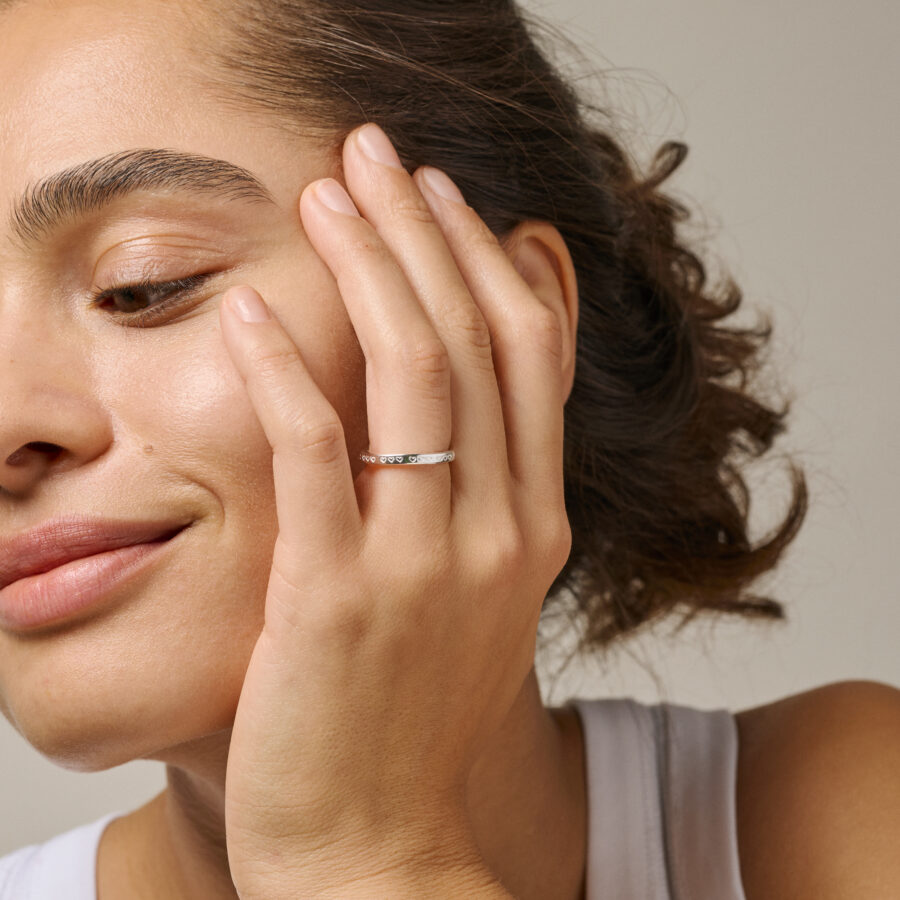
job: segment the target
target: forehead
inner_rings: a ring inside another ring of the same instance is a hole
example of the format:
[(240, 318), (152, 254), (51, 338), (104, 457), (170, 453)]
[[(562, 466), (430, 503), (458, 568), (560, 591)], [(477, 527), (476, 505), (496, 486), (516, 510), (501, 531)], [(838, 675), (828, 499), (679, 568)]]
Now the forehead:
[(10, 218), (19, 198), (44, 178), (91, 161), (149, 148), (222, 159), (257, 176), (275, 202), (297, 220), (296, 201), (304, 182), (337, 172), (340, 156), (332, 142), (287, 131), (267, 111), (249, 110), (215, 98), (225, 84), (214, 67), (211, 35), (198, 8), (209, 12), (214, 0), (130, 0), (123, 2), (72, 0), (27, 0), (0, 16), (3, 50), (0, 54), (0, 236), (0, 271), (10, 251)]
[(3, 42), (0, 66), (0, 202), (7, 210), (10, 198), (43, 175), (110, 152), (145, 146), (182, 146), (216, 142), (216, 131), (226, 128), (223, 118), (204, 114), (192, 76), (196, 55), (187, 50), (195, 26), (176, 3), (158, 0), (149, 3), (79, 2), (49, 2), (26, 0), (0, 13)]

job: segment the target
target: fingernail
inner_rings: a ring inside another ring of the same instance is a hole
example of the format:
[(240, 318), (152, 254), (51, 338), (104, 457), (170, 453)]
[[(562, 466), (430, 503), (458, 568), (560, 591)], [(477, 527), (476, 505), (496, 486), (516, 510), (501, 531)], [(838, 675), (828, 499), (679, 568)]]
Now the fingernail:
[(315, 193), (318, 199), (329, 208), (337, 212), (350, 215), (359, 216), (359, 211), (346, 191), (336, 180), (329, 178), (318, 183), (315, 187)]
[(443, 198), (456, 202), (465, 204), (465, 200), (461, 192), (451, 179), (441, 170), (429, 166), (423, 166), (423, 176), (429, 188)]
[(245, 286), (241, 286), (229, 291), (228, 300), (231, 307), (242, 321), (250, 323), (270, 320), (271, 316), (266, 305), (254, 289)]
[(361, 149), (373, 161), (397, 168), (402, 169), (403, 165), (389, 139), (382, 129), (375, 123), (370, 123), (361, 128), (357, 135), (357, 140)]

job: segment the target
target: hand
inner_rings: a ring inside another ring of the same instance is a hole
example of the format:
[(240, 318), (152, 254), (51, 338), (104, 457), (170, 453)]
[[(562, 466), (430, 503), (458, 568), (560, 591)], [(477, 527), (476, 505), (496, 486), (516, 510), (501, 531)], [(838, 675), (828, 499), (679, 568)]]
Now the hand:
[(390, 896), (510, 896), (497, 885), (475, 843), (465, 809), (466, 780), (488, 737), (500, 727), (532, 666), (542, 601), (569, 554), (571, 534), (565, 511), (562, 474), (563, 420), (560, 323), (529, 288), (489, 229), (470, 207), (432, 193), (422, 175), (370, 160), (362, 151), (360, 132), (381, 131), (370, 124), (351, 133), (343, 146), (345, 180), (363, 215), (339, 213), (322, 204), (315, 190), (329, 179), (308, 184), (299, 200), (302, 223), (316, 250), (334, 274), (366, 359), (366, 398), (372, 452), (456, 450), (456, 460), (432, 466), (367, 466), (354, 481), (340, 418), (313, 381), (291, 336), (277, 320), (242, 324), (228, 302), (248, 287), (232, 288), (221, 307), (222, 334), (273, 451), (278, 532), (266, 597), (265, 623), (251, 657), (236, 714), (227, 767), (225, 815), (229, 864), (241, 898)]

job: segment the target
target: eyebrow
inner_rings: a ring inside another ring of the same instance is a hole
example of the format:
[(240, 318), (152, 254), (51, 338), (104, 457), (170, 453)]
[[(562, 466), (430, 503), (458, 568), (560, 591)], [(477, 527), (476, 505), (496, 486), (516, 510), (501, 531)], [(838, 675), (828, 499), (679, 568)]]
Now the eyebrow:
[(46, 177), (28, 186), (13, 204), (8, 221), (11, 236), (25, 248), (35, 244), (66, 223), (101, 209), (116, 200), (138, 191), (165, 193), (189, 192), (205, 193), (227, 201), (276, 202), (262, 183), (249, 171), (222, 159), (166, 149), (136, 149), (112, 154), (84, 162)]

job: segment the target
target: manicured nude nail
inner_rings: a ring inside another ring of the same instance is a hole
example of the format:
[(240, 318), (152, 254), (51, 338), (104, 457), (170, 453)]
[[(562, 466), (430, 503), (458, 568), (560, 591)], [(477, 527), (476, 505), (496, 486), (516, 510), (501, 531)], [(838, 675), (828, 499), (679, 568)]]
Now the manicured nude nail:
[(428, 187), (440, 196), (446, 199), (456, 202), (465, 204), (465, 200), (461, 192), (451, 179), (442, 171), (434, 167), (424, 166), (422, 175)]
[(328, 178), (315, 185), (315, 191), (317, 198), (329, 208), (335, 211), (345, 214), (359, 216), (359, 211), (345, 189), (336, 181), (336, 180)]
[(403, 166), (390, 140), (380, 127), (373, 123), (369, 123), (357, 132), (357, 140), (361, 149), (368, 157), (376, 162), (401, 169)]
[(245, 286), (240, 286), (230, 291), (228, 295), (228, 301), (231, 307), (242, 321), (250, 323), (267, 321), (271, 319), (267, 306), (253, 289)]

